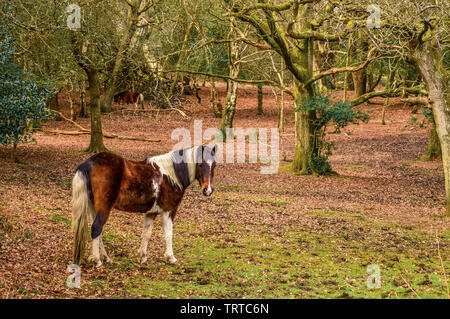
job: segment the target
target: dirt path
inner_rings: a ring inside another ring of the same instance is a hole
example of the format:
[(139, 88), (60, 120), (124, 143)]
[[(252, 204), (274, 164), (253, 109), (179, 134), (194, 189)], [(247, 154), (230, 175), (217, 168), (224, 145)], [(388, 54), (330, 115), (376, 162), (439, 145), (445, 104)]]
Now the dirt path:
[[(410, 109), (394, 100), (386, 113), (387, 125), (380, 125), (381, 98), (362, 108), (372, 116), (368, 124), (348, 126), (340, 135), (328, 135), (338, 146), (330, 160), (339, 177), (297, 176), (283, 171), (275, 175), (260, 175), (259, 169), (262, 164), (221, 164), (216, 170), (216, 191), (212, 198), (202, 198), (197, 185), (189, 187), (175, 222), (174, 249), (180, 264), (172, 267), (163, 262), (161, 232), (157, 222), (147, 265), (138, 264), (137, 251), (142, 222), (141, 216), (114, 211), (105, 229), (105, 244), (114, 257), (114, 263), (99, 270), (83, 266), (82, 289), (69, 289), (65, 286), (66, 268), (71, 258), (70, 206), (71, 180), (75, 167), (88, 156), (76, 152), (88, 146), (89, 136), (58, 136), (41, 133), (36, 134), (37, 144), (19, 145), (19, 155), (28, 165), (13, 164), (10, 160), (10, 148), (0, 148), (0, 297), (7, 297), (186, 297), (251, 298), (347, 297), (445, 297), (448, 263), (449, 223), (441, 215), (445, 205), (442, 163), (417, 161), (427, 145), (428, 129), (419, 125), (423, 119), (422, 114), (411, 114)], [(165, 153), (175, 144), (170, 138), (173, 129), (183, 126), (192, 132), (194, 119), (203, 119), (203, 129), (220, 125), (220, 119), (214, 118), (210, 112), (208, 88), (201, 88), (202, 106), (192, 100), (185, 106), (190, 119), (186, 120), (176, 112), (142, 115), (115, 113), (103, 116), (103, 130), (123, 135), (162, 139), (160, 143), (105, 139), (106, 147), (128, 158), (140, 160), (147, 156)], [(264, 92), (264, 116), (256, 116), (256, 87), (241, 87), (235, 123), (235, 127), (276, 127), (277, 109), (273, 96), (267, 87)], [(366, 265), (379, 264), (385, 276), (382, 289), (369, 291), (365, 286)], [(283, 147), (288, 158), (292, 158), (294, 147), (292, 102), (286, 105), (286, 130), (283, 135)], [(45, 124), (46, 128), (72, 130), (69, 123), (52, 121)], [(81, 125), (89, 127), (89, 119), (78, 119)], [(220, 94), (224, 97), (224, 86), (219, 86)]]

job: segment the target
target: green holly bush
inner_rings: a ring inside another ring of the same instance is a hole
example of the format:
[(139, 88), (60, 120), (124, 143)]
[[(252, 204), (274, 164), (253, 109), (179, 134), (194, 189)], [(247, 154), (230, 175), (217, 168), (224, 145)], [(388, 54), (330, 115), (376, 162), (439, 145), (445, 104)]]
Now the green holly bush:
[(39, 85), (32, 75), (24, 71), (17, 63), (14, 58), (16, 42), (8, 36), (8, 26), (4, 24), (0, 26), (0, 144), (5, 146), (12, 144), (26, 143), (33, 140), (32, 134), (39, 127), (40, 121), (49, 118), (51, 114), (45, 107), (47, 98), (54, 94), (54, 90), (47, 85)]

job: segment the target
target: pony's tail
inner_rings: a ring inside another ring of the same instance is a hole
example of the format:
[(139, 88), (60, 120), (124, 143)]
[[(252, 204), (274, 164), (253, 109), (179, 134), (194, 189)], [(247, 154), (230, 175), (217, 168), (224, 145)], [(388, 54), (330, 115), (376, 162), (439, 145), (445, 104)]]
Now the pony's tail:
[(86, 177), (82, 172), (78, 170), (75, 175), (72, 181), (72, 228), (74, 235), (74, 239), (73, 260), (74, 264), (80, 265), (79, 264), (89, 238), (88, 227), (88, 220), (92, 207), (90, 202)]
[(138, 99), (140, 102), (142, 109), (144, 109), (144, 97), (142, 93), (140, 93)]

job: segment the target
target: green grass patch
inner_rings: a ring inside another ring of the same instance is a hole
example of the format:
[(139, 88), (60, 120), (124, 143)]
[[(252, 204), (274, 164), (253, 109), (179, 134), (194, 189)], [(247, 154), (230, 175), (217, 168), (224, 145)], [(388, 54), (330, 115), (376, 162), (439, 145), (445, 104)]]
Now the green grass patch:
[[(366, 219), (362, 216), (351, 213), (320, 210), (303, 213), (304, 224), (289, 223), (252, 225), (252, 231), (248, 232), (248, 224), (233, 222), (221, 223), (220, 231), (199, 229), (196, 223), (179, 224), (175, 233), (183, 233), (183, 237), (174, 235), (175, 256), (180, 260), (177, 265), (168, 265), (163, 261), (162, 252), (160, 257), (150, 258), (146, 265), (139, 265), (137, 257), (115, 257), (113, 265), (109, 266), (111, 272), (133, 272), (133, 276), (121, 281), (121, 287), (133, 296), (164, 298), (338, 298), (424, 298), (448, 298), (445, 277), (449, 267), (444, 249), (440, 251), (444, 261), (444, 268), (437, 254), (434, 235), (421, 232), (419, 228), (399, 226)], [(381, 288), (368, 288), (368, 265), (379, 265)], [(115, 285), (115, 275), (111, 275), (104, 281), (104, 285)], [(441, 242), (449, 240), (449, 233), (444, 233), (439, 236)]]
[(53, 215), (52, 217), (51, 215), (51, 220), (57, 223), (61, 223), (65, 224), (70, 227), (71, 225), (71, 220), (63, 216), (59, 215)]
[(259, 200), (259, 202), (272, 205), (275, 206), (281, 207), (286, 205), (289, 204), (289, 203), (285, 201), (271, 200), (265, 199), (261, 199), (263, 200)]
[(350, 165), (345, 165), (345, 167), (356, 169), (368, 169), (372, 168), (370, 166), (362, 165), (356, 165), (348, 164)]
[(226, 202), (224, 203), (220, 203), (214, 204), (217, 206), (232, 206), (232, 203)]
[(220, 186), (216, 186), (216, 189), (221, 190), (243, 190), (248, 189), (248, 186), (240, 185), (224, 185)]

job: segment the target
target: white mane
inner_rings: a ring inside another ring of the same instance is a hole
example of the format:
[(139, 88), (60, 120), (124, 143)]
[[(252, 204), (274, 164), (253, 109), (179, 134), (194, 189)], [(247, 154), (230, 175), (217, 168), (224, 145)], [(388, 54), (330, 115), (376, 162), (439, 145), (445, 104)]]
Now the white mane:
[[(174, 167), (174, 162), (176, 162), (176, 151), (171, 152), (159, 156), (147, 157), (146, 159), (146, 163), (151, 164), (157, 164), (162, 174), (167, 176), (170, 182), (177, 185), (183, 190), (183, 186), (177, 177)], [(191, 184), (195, 179), (195, 164), (196, 166), (194, 155), (196, 150), (199, 146), (195, 146), (185, 150), (186, 160), (187, 165), (189, 173), (189, 177)]]

